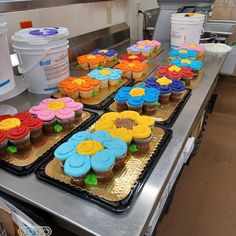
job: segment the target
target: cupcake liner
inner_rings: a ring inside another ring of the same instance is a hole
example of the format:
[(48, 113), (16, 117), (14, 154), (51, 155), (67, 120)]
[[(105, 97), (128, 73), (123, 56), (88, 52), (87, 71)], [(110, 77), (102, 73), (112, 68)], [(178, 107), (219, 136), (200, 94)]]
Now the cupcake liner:
[(3, 141), (0, 143), (0, 157), (3, 161), (4, 160), (6, 159), (7, 149), (8, 140), (7, 139)]
[(82, 118), (82, 108), (81, 110), (75, 111), (75, 120), (78, 120)]
[(128, 110), (128, 107), (126, 102), (116, 102), (117, 107), (117, 111), (119, 112), (123, 111)]
[(32, 142), (33, 143), (37, 142), (38, 140), (39, 142), (43, 135), (42, 128), (43, 127), (40, 127), (38, 128), (32, 129), (30, 132), (30, 138)]
[(143, 108), (143, 114), (150, 115), (156, 114), (155, 113), (157, 109), (157, 107), (156, 102), (154, 103), (144, 103)]
[(53, 120), (49, 121), (44, 121), (43, 130), (44, 134), (48, 135), (49, 134), (54, 133), (54, 131), (53, 126), (57, 123), (57, 119), (55, 117)]
[(88, 68), (88, 63), (87, 62), (79, 64), (81, 68), (86, 69)]
[(143, 72), (132, 72), (132, 78), (135, 79), (141, 79)]
[(101, 82), (101, 86), (100, 84), (101, 88), (107, 88), (108, 86), (108, 79), (104, 80), (102, 80)]
[(9, 140), (17, 149), (17, 151), (18, 153), (28, 151), (30, 150), (32, 145), (31, 144), (30, 137), (30, 133), (28, 134), (23, 138), (18, 140), (13, 140), (9, 139)]
[(160, 94), (159, 97), (159, 102), (163, 104), (168, 104), (170, 99), (170, 95), (172, 94)]
[(89, 91), (80, 91), (80, 97), (83, 98), (91, 98), (93, 93), (93, 90)]
[(138, 113), (142, 113), (142, 109), (143, 105), (139, 106), (131, 106), (128, 104), (127, 103), (128, 109), (129, 110), (130, 110), (138, 112)]
[(114, 86), (119, 85), (119, 80), (121, 79), (116, 79), (118, 80), (109, 80), (109, 84), (110, 86)]
[(136, 153), (136, 154), (140, 154), (145, 153), (150, 149), (150, 144), (153, 138), (153, 133), (147, 138), (142, 139), (136, 138), (134, 138), (133, 141), (136, 145), (138, 150)]
[(58, 118), (57, 117), (57, 122), (64, 128), (69, 128), (73, 126), (74, 124), (75, 118), (74, 117), (69, 119), (63, 120), (62, 120)]

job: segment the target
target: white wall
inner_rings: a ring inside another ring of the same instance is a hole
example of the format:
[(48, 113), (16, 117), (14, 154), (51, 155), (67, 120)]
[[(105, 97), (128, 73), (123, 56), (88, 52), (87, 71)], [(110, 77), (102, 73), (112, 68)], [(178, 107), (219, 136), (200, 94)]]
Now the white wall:
[(143, 30), (143, 15), (141, 14), (137, 15), (137, 13), (139, 9), (143, 11), (144, 11), (148, 9), (156, 8), (158, 7), (157, 0), (128, 0), (127, 10), (126, 15), (126, 21), (129, 26), (130, 26), (131, 30), (131, 38), (137, 40), (142, 39), (143, 37), (142, 28)]
[(100, 2), (80, 4), (75, 4), (64, 6), (48, 8), (44, 8), (32, 10), (5, 13), (5, 17), (8, 24), (9, 40), (11, 35), (15, 32), (19, 30), (19, 22), (26, 20), (33, 20), (33, 27), (48, 26), (63, 26), (67, 27), (70, 31), (70, 37), (87, 33), (113, 25), (125, 22), (125, 19), (127, 7), (127, 0), (115, 0), (117, 1)]

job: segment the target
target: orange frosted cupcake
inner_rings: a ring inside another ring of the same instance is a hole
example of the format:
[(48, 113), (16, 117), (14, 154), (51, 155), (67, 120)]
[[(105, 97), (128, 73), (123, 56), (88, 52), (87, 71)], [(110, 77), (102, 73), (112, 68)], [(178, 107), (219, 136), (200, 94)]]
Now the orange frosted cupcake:
[(105, 57), (101, 55), (86, 54), (86, 55), (79, 56), (77, 59), (78, 63), (81, 67), (81, 68), (86, 69), (95, 69), (99, 67), (99, 66), (103, 66), (105, 65), (107, 61), (106, 57)]
[(91, 98), (93, 95), (93, 86), (92, 86), (89, 84), (81, 84), (80, 86), (79, 84), (80, 97), (83, 98)]
[(70, 97), (75, 100), (76, 99), (79, 97), (79, 85), (74, 83), (71, 83), (67, 85), (68, 86), (64, 88), (66, 95)]

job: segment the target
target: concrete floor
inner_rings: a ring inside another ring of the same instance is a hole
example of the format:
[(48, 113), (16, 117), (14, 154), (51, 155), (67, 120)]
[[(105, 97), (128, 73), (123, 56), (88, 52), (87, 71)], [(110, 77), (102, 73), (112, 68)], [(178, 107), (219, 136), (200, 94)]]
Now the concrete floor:
[(209, 118), (205, 134), (198, 153), (184, 169), (177, 185), (172, 204), (167, 215), (163, 219), (158, 228), (156, 235), (161, 236), (236, 236), (236, 77), (221, 77), (218, 84), (217, 89), (218, 96), (216, 105), (213, 113), (209, 115)]

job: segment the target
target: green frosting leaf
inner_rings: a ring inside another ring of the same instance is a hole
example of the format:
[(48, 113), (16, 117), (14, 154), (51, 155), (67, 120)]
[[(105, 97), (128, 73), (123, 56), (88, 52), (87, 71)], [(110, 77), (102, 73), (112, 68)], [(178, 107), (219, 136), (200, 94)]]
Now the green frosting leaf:
[(158, 101), (156, 105), (157, 107), (161, 107), (161, 105)]
[(82, 66), (78, 65), (77, 64), (76, 69), (81, 69), (81, 67)]
[(155, 53), (157, 53), (159, 49), (155, 47), (153, 51)]
[(150, 57), (154, 57), (154, 53), (150, 53), (149, 56)]
[(96, 174), (92, 173), (88, 174), (87, 175), (85, 178), (85, 181), (86, 185), (94, 186), (98, 184), (97, 179), (97, 178)]
[(101, 66), (100, 64), (98, 67), (99, 70), (102, 70), (103, 68), (102, 64)]
[(94, 91), (93, 90), (92, 95), (93, 97), (98, 95), (98, 92)]
[(182, 82), (185, 87), (186, 83), (185, 80), (184, 82), (183, 80)]
[(138, 150), (136, 144), (130, 144), (128, 148), (128, 151), (132, 153), (138, 152), (136, 151)]
[(62, 132), (63, 128), (60, 124), (56, 124), (56, 126), (55, 124), (53, 128), (55, 133), (58, 133)]
[(119, 57), (115, 56), (112, 61), (114, 62), (118, 60), (118, 58)]
[(17, 148), (14, 146), (8, 146), (7, 148), (7, 152), (11, 154), (13, 154), (17, 153)]
[(123, 82), (122, 79), (119, 79), (119, 83), (122, 83)]

